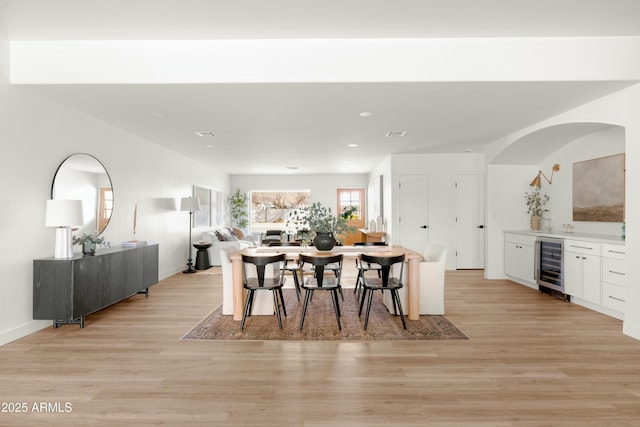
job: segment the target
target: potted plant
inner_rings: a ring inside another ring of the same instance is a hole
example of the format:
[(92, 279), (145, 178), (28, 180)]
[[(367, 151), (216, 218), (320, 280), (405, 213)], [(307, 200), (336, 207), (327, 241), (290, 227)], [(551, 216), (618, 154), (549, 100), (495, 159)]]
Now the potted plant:
[(340, 235), (352, 232), (356, 229), (347, 224), (347, 218), (342, 215), (334, 215), (329, 207), (324, 206), (320, 203), (313, 203), (306, 212), (305, 219), (310, 231), (316, 235), (313, 240), (317, 250), (327, 251), (332, 249), (338, 241)]
[(235, 192), (230, 196), (228, 200), (230, 204), (231, 212), (231, 216), (233, 221), (233, 225), (242, 230), (246, 232), (246, 229), (248, 225), (248, 196), (246, 193), (242, 193), (239, 188), (236, 188)]
[(527, 208), (527, 212), (531, 217), (531, 230), (540, 230), (540, 220), (544, 214), (549, 211), (545, 207), (550, 198), (548, 194), (543, 194), (540, 187), (532, 187), (525, 195), (525, 199)]
[(83, 254), (88, 255), (94, 255), (97, 246), (110, 246), (110, 242), (107, 242), (104, 237), (100, 236), (96, 234), (90, 234), (84, 233), (79, 236), (73, 236), (72, 241), (74, 245), (82, 245), (82, 250)]

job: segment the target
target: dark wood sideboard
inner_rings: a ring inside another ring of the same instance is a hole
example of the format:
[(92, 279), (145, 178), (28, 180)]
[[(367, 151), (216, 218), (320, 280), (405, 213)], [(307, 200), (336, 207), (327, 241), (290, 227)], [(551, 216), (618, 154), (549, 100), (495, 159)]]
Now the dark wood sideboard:
[(85, 316), (139, 293), (143, 293), (148, 297), (148, 288), (158, 283), (158, 255), (159, 249), (157, 244), (149, 244), (144, 246), (134, 247), (117, 247), (101, 249), (91, 256), (76, 255), (70, 259), (47, 258), (34, 260), (33, 291), (33, 318), (37, 320), (53, 320), (54, 327), (69, 323), (76, 323), (83, 327)]

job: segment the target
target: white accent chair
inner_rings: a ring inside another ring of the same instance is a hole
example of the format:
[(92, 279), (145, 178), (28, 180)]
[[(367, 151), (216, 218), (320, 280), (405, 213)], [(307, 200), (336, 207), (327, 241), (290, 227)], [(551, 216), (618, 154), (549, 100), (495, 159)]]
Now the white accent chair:
[[(419, 315), (444, 315), (444, 282), (448, 249), (441, 246), (431, 245), (426, 248), (423, 254), (423, 259), (419, 264), (419, 279), (420, 283), (419, 294)], [(405, 267), (403, 280), (404, 287), (399, 290), (399, 295), (403, 308), (408, 311), (408, 307), (406, 277), (408, 269)], [(387, 295), (384, 295), (383, 300), (388, 309), (392, 311), (393, 307), (391, 298)]]
[[(219, 249), (223, 281), (223, 302), (222, 311), (223, 315), (233, 315), (233, 291), (232, 268), (232, 264), (229, 256), (234, 253), (241, 250), (235, 246), (228, 246)], [(273, 298), (269, 292), (259, 292), (256, 293), (252, 311), (252, 315), (273, 315), (274, 309)], [(265, 277), (280, 277), (280, 272), (278, 268), (275, 272), (273, 267), (268, 266), (265, 271)]]
[(437, 315), (444, 315), (444, 290), (446, 263), (448, 249), (441, 246), (429, 245), (423, 254), (423, 260), (419, 264), (420, 292), (420, 314)]

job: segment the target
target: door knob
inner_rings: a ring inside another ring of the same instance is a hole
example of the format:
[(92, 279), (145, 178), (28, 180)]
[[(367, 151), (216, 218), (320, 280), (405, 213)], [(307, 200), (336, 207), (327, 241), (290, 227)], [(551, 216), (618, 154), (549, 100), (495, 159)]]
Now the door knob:
[(426, 229), (429, 227), (427, 225), (423, 225), (419, 227), (422, 229)]
[(484, 228), (484, 225), (481, 225), (477, 226), (477, 228), (482, 229)]

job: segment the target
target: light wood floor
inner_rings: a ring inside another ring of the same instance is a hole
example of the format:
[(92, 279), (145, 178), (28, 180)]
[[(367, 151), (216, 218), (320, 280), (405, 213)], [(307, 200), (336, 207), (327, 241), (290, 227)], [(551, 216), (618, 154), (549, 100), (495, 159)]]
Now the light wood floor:
[[(220, 277), (208, 274), (175, 275), (152, 288), (150, 297), (137, 296), (88, 317), (84, 330), (69, 324), (58, 329), (48, 328), (0, 348), (0, 399), (6, 411), (10, 402), (27, 402), (27, 413), (0, 413), (0, 425), (40, 426), (136, 426), (164, 424), (174, 426), (518, 426), (640, 426), (640, 342), (622, 334), (619, 321), (507, 281), (485, 281), (478, 271), (447, 272), (446, 316), (471, 338), (467, 341), (448, 341), (349, 343), (319, 342), (183, 342), (179, 338), (221, 302)], [(61, 412), (34, 413), (33, 404), (44, 404)]]

